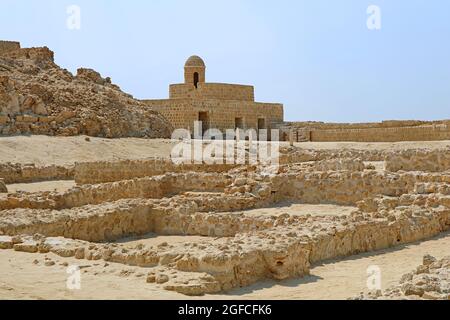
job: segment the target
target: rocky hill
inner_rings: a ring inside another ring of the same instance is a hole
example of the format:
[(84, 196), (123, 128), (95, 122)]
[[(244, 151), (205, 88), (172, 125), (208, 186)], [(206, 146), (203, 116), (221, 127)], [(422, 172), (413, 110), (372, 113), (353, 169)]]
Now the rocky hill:
[(59, 67), (54, 61), (54, 53), (46, 47), (40, 48), (15, 48), (11, 50), (3, 50), (0, 46), (0, 135), (34, 134), (64, 136), (85, 135), (112, 138), (125, 137), (164, 138), (170, 137), (172, 127), (161, 115), (130, 95), (122, 92), (118, 86), (111, 83), (111, 78), (103, 78), (95, 70), (79, 68), (75, 77), (68, 71)]

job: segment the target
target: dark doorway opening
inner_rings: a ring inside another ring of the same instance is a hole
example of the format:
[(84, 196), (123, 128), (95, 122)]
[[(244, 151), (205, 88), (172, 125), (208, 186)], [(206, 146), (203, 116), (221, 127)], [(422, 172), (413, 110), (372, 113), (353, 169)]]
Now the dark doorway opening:
[(243, 118), (235, 118), (235, 129), (244, 129), (244, 127)]
[(197, 72), (195, 72), (194, 75), (194, 84), (195, 88), (198, 88), (199, 77), (199, 73)]
[(202, 135), (206, 134), (205, 133), (209, 128), (209, 116), (208, 112), (199, 112), (198, 119), (198, 121), (202, 123)]
[(262, 129), (266, 129), (266, 120), (263, 118), (258, 118), (258, 131)]

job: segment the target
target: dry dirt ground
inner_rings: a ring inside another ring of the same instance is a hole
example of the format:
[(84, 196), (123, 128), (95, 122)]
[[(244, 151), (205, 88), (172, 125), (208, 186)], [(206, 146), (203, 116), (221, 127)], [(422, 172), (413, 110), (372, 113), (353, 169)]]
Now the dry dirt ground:
[[(60, 165), (71, 164), (75, 162), (92, 161), (100, 161), (130, 159), (141, 159), (153, 157), (169, 157), (174, 141), (158, 139), (153, 140), (134, 138), (108, 139), (90, 137), (88, 142), (84, 136), (68, 137), (26, 136), (18, 136), (16, 137), (0, 137), (0, 163), (9, 162), (26, 164), (31, 163), (38, 165), (49, 165), (53, 164)], [(349, 142), (329, 143), (300, 143), (295, 146), (306, 149), (326, 149), (343, 150), (348, 149), (371, 150), (399, 150), (411, 148), (426, 148), (435, 149), (450, 146), (450, 141), (435, 141), (433, 142), (412, 142), (390, 143), (353, 143)]]
[[(0, 299), (190, 299), (187, 296), (162, 289), (161, 285), (146, 283), (145, 279), (147, 275), (139, 268), (101, 261), (82, 261), (71, 258), (62, 258), (51, 253), (45, 254), (32, 254), (7, 250), (0, 250)], [(420, 264), (425, 253), (440, 258), (450, 255), (450, 233), (447, 232), (434, 239), (380, 251), (363, 254), (336, 261), (328, 261), (312, 267), (310, 275), (303, 278), (280, 281), (262, 281), (244, 288), (234, 289), (225, 294), (205, 295), (194, 299), (345, 299), (356, 296), (362, 291), (366, 290), (367, 268), (374, 265), (380, 267), (382, 274), (382, 288), (385, 289), (399, 281), (401, 276), (410, 271)], [(132, 159), (156, 157), (168, 157), (174, 142), (167, 140), (150, 140), (129, 138), (119, 139), (111, 139), (76, 137), (19, 136), (0, 138), (0, 163), (7, 162), (42, 165), (56, 164), (63, 165), (86, 161)], [(309, 205), (286, 202), (270, 208), (248, 210), (245, 214), (258, 216), (265, 215), (300, 215), (307, 213), (313, 216), (328, 215), (349, 215), (355, 208), (351, 206), (319, 205)], [(436, 149), (450, 146), (450, 140), (440, 142), (374, 143), (310, 143), (298, 144), (300, 148), (311, 149), (401, 150), (411, 148), (423, 148)], [(152, 245), (203, 241), (201, 236), (161, 236), (150, 234), (144, 237), (120, 239), (120, 242), (132, 246), (139, 244)], [(10, 192), (23, 191), (31, 192), (56, 190), (63, 191), (74, 186), (74, 181), (48, 181), (35, 183), (7, 185)], [(78, 265), (82, 270), (81, 290), (68, 290), (66, 286), (67, 276), (67, 265)]]

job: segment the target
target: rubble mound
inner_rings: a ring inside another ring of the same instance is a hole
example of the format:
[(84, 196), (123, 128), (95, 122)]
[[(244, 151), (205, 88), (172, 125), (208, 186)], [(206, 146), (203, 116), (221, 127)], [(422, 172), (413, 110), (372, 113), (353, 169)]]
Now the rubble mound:
[(37, 134), (55, 136), (66, 136), (85, 135), (110, 138), (129, 137), (162, 138), (170, 137), (172, 130), (171, 126), (161, 115), (144, 104), (125, 93), (116, 85), (112, 84), (110, 78), (102, 78), (98, 72), (90, 69), (79, 68), (75, 77), (68, 71), (59, 67), (54, 61), (54, 53), (46, 47), (42, 48), (26, 48), (0, 52), (0, 135)]

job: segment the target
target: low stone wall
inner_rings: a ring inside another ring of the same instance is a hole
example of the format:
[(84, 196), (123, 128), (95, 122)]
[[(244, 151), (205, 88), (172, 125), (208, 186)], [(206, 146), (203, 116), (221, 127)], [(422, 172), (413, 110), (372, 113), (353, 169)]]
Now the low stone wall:
[(314, 142), (341, 142), (345, 141), (358, 142), (387, 142), (410, 141), (425, 141), (446, 140), (450, 140), (450, 126), (444, 124), (442, 125), (423, 126), (411, 127), (377, 128), (357, 129), (344, 129), (322, 130), (311, 130), (310, 140)]
[(79, 187), (75, 187), (65, 192), (49, 192), (27, 193), (8, 194), (7, 196), (0, 196), (0, 210), (5, 210), (18, 208), (41, 209), (53, 209), (57, 210), (68, 208), (80, 207), (86, 205), (97, 204), (125, 199), (139, 198), (143, 199), (150, 198), (155, 198), (157, 199), (183, 192), (192, 191), (204, 191), (208, 192), (221, 191), (232, 182), (230, 178), (221, 174), (206, 173), (202, 174), (187, 173), (185, 174), (169, 174), (162, 176), (151, 177), (94, 185), (84, 185)]
[(81, 184), (93, 184), (118, 181), (123, 180), (160, 175), (170, 172), (174, 173), (193, 172), (226, 172), (235, 167), (237, 165), (217, 164), (213, 165), (195, 164), (174, 164), (171, 160), (163, 159), (150, 159), (146, 160), (134, 160), (112, 161), (77, 163), (75, 165), (74, 174), (76, 183)]
[(306, 162), (315, 161), (332, 160), (343, 159), (359, 159), (363, 161), (384, 161), (386, 156), (389, 152), (385, 151), (375, 150), (355, 150), (351, 149), (347, 150), (320, 150), (298, 149), (294, 147), (288, 148), (280, 148), (280, 164), (289, 164)]
[(0, 178), (2, 178), (6, 184), (21, 183), (26, 183), (43, 181), (52, 180), (70, 180), (74, 178), (74, 168), (70, 166), (66, 166), (68, 167), (54, 165), (48, 166), (36, 166), (33, 164), (24, 165), (20, 164), (5, 163), (7, 164), (0, 164)]
[(362, 172), (352, 172), (348, 171), (336, 172), (328, 171), (330, 172), (302, 172), (294, 174), (280, 175), (271, 179), (271, 186), (273, 195), (277, 201), (288, 200), (293, 200), (311, 204), (322, 204), (326, 203), (342, 205), (354, 205), (361, 200), (379, 195), (383, 195), (397, 197), (414, 191), (417, 183), (446, 183), (450, 182), (450, 176), (446, 175), (420, 173), (416, 174), (405, 174), (383, 173), (374, 171)]
[(450, 170), (450, 149), (445, 149), (441, 150), (408, 150), (391, 153), (386, 156), (386, 170), (394, 172), (402, 170), (405, 171), (417, 171), (440, 172)]
[(355, 158), (357, 159), (349, 158), (341, 158), (339, 159), (323, 160), (314, 162), (310, 162), (302, 163), (301, 169), (305, 170), (314, 171), (364, 171), (365, 167), (364, 163), (361, 159)]

